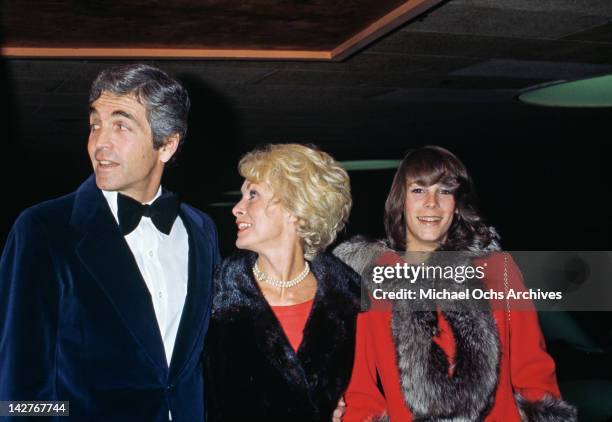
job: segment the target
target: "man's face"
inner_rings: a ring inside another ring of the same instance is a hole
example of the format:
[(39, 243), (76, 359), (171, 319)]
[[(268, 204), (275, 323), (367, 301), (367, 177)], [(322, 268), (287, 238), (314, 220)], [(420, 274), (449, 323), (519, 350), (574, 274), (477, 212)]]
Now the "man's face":
[(145, 107), (138, 102), (136, 98), (130, 95), (117, 96), (105, 91), (91, 106), (90, 115), (90, 130), (88, 142), (88, 151), (96, 178), (96, 184), (100, 189), (110, 191), (117, 191), (142, 202), (152, 199), (158, 188), (163, 170), (163, 165), (166, 160), (163, 147), (156, 151), (153, 147), (151, 127), (147, 120)]

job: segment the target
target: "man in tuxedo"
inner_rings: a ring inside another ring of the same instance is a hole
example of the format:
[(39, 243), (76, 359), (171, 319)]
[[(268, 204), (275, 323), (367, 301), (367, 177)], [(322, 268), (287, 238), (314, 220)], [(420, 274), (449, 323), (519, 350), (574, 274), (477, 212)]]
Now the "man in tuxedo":
[(0, 400), (69, 401), (70, 416), (75, 420), (100, 421), (203, 421), (205, 413), (201, 356), (211, 307), (211, 276), (219, 258), (215, 225), (207, 215), (177, 200), (176, 196), (162, 189), (160, 183), (164, 167), (171, 159), (185, 136), (190, 103), (187, 92), (179, 83), (157, 68), (139, 64), (109, 68), (99, 73), (90, 90), (90, 127), (88, 149), (94, 173), (76, 192), (34, 206), (22, 212), (11, 230), (0, 262)]

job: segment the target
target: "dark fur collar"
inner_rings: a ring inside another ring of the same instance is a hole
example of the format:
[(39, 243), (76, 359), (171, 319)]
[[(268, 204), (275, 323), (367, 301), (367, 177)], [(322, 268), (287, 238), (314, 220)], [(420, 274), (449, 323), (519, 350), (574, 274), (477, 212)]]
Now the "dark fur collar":
[[(224, 260), (215, 278), (215, 300), (213, 306), (213, 315), (226, 317), (244, 311), (251, 315), (255, 311), (261, 312), (269, 310), (269, 306), (262, 295), (253, 277), (252, 268), (257, 258), (257, 253), (241, 251)], [(333, 308), (335, 313), (348, 314), (355, 313), (359, 308), (359, 293), (360, 277), (348, 266), (339, 259), (331, 254), (319, 253), (310, 263), (311, 270), (318, 283), (313, 309), (321, 307)], [(227, 277), (231, 271), (233, 277)]]
[[(279, 323), (259, 289), (252, 275), (252, 269), (257, 257), (256, 253), (242, 251), (224, 260), (215, 278), (214, 285), (215, 290), (212, 314), (213, 321), (222, 324), (234, 321), (243, 322), (257, 332), (257, 347), (282, 376), (288, 385), (296, 385), (308, 392), (316, 409), (317, 394), (323, 394), (327, 397), (340, 397), (349, 380), (353, 354), (356, 316), (360, 308), (360, 276), (340, 260), (331, 254), (320, 253), (310, 263), (311, 270), (316, 278), (318, 285), (311, 312), (304, 329), (304, 336), (297, 353), (290, 346)], [(327, 383), (332, 391), (312, 391)], [(343, 362), (337, 362), (338, 356), (342, 356)]]

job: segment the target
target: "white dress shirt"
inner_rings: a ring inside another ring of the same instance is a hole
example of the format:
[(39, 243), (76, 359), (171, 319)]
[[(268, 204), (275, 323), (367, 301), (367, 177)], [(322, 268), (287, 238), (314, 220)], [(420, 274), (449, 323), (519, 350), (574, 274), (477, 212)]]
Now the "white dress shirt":
[[(188, 235), (180, 216), (176, 219), (168, 236), (157, 230), (150, 218), (143, 216), (135, 230), (124, 237), (128, 244), (151, 296), (155, 314), (163, 342), (168, 365), (170, 364), (172, 354), (187, 293), (188, 279)], [(118, 217), (117, 192), (111, 191), (102, 191), (117, 222)], [(161, 186), (154, 199), (146, 204), (151, 204), (161, 193)]]

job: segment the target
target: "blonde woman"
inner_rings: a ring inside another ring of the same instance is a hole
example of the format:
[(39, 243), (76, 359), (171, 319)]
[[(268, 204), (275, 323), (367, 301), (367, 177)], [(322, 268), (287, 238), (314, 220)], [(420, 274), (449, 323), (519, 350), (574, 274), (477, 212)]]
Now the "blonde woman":
[(240, 252), (224, 261), (216, 276), (211, 326), (207, 340), (207, 363), (209, 420), (226, 422), (247, 420), (329, 422), (350, 379), (355, 343), (356, 319), (359, 308), (359, 276), (338, 259), (324, 251), (345, 225), (351, 206), (349, 179), (345, 170), (328, 154), (313, 148), (296, 144), (266, 145), (245, 155), (239, 163), (239, 171), (244, 180), (241, 189), (242, 197), (232, 210), (238, 230), (236, 244)]

